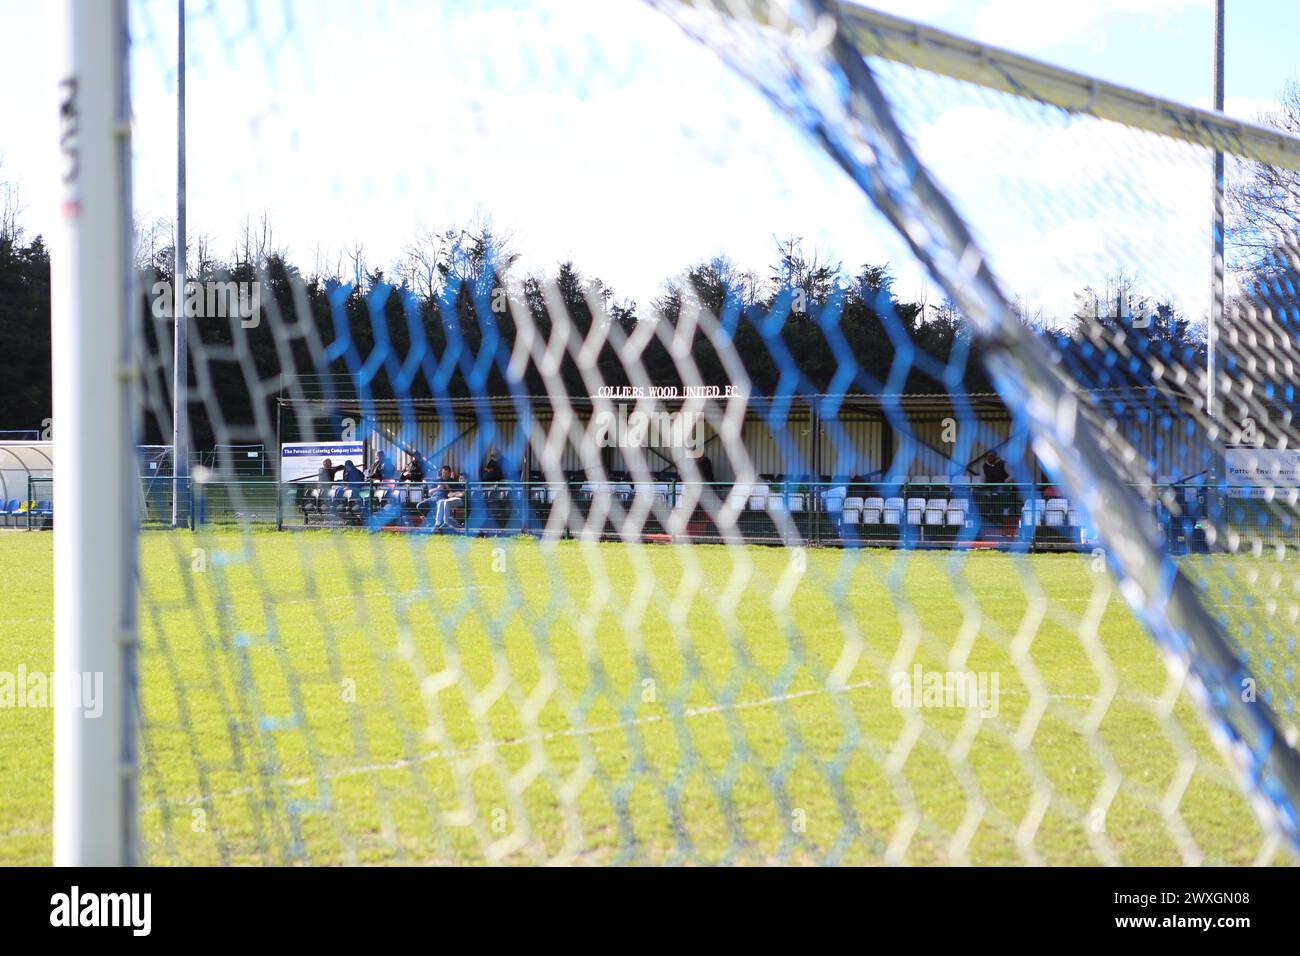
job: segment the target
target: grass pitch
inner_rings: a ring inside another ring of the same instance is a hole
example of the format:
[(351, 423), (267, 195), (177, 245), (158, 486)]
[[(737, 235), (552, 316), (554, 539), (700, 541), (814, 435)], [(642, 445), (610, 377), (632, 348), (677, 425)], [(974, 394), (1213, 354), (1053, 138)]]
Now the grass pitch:
[[(1187, 699), (1170, 686), (1158, 654), (1090, 556), (652, 546), (337, 533), (145, 533), (142, 537), (141, 670), (143, 693), (141, 826), (148, 863), (740, 862), (1163, 864), (1268, 860), (1272, 852)], [(51, 855), (51, 711), (10, 707), (0, 712), (0, 864), (47, 864)], [(51, 535), (0, 534), (6, 586), (0, 600), (0, 673), (52, 668)], [(996, 694), (968, 705), (939, 695), (907, 707), (896, 674), (913, 678), (966, 671)]]

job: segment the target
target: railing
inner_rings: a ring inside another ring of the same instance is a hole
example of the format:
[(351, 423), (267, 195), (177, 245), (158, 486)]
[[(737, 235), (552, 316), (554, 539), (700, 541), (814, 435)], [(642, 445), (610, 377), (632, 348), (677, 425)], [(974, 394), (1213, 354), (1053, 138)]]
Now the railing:
[[(27, 477), (26, 497), (25, 501), (5, 503), (6, 519), (11, 527), (24, 527), (28, 530), (37, 530), (52, 527), (53, 521), (53, 479), (48, 477)], [(16, 509), (10, 511), (10, 504), (17, 505)]]
[[(140, 478), (137, 505), (142, 528), (171, 527), (174, 489), (194, 504), (186, 519), (189, 526), (235, 524), (287, 528), (352, 527), (390, 531), (432, 531), (440, 497), (450, 494), (456, 500), (445, 508), (450, 521), (441, 530), (473, 535), (517, 534), (623, 539), (802, 544), (831, 546), (978, 547), (1027, 550), (1086, 549), (1097, 544), (1087, 514), (1049, 485), (906, 482), (815, 482), (779, 481), (696, 483), (667, 478), (643, 482), (617, 481), (397, 482), (279, 484), (272, 479), (236, 478), (203, 481), (156, 476)], [(1300, 549), (1300, 491), (1246, 486), (1210, 488), (1192, 484), (1153, 485), (1149, 518), (1175, 554), (1238, 547), (1232, 539)], [(53, 479), (29, 478), (26, 501), (3, 502), (0, 526), (36, 530), (53, 526)]]
[[(577, 478), (560, 482), (300, 483), (281, 491), (281, 522), (312, 526), (360, 526), (389, 530), (432, 530), (440, 497), (451, 493), (457, 499), (446, 522), (437, 529), (472, 534), (528, 533), (554, 536), (709, 542), (738, 541), (809, 544), (938, 547), (973, 546), (1036, 549), (1074, 549), (1091, 546), (1094, 537), (1085, 515), (1048, 485), (818, 482), (693, 483), (672, 479), (592, 482)], [(1182, 532), (1182, 508), (1176, 516), (1157, 508), (1151, 518)], [(1195, 547), (1184, 532), (1179, 547)]]

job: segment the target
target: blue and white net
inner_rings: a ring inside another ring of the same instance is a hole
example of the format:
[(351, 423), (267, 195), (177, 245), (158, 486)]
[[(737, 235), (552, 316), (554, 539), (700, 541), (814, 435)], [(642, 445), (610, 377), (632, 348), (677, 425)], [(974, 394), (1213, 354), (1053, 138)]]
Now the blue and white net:
[[(140, 827), (145, 861), (157, 863), (1245, 863), (1287, 860), (1295, 841), (1296, 487), (1292, 417), (1295, 244), (1279, 227), (1228, 230), (1227, 318), (1219, 331), (1217, 408), (1205, 407), (1211, 148), (1193, 129), (1178, 139), (1057, 105), (1058, 93), (1004, 92), (906, 62), (883, 23), (802, 4), (485, 3), (249, 6), (217, 2), (189, 14), (192, 480), (142, 482)], [(132, 5), (145, 446), (171, 439), (172, 313), (153, 291), (172, 281), (167, 196), (175, 61), (173, 5)], [(1246, 201), (1262, 170), (1247, 151), (1229, 154), (1229, 191)], [(173, 486), (183, 495), (193, 530), (169, 530)], [(1229, 227), (1259, 222), (1230, 207)]]

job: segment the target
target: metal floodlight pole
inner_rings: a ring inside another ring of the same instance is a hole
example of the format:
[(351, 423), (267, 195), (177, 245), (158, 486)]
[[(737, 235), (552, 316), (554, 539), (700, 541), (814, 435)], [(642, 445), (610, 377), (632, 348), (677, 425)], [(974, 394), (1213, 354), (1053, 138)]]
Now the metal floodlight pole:
[[(1223, 150), (1217, 149), (1214, 154), (1213, 183), (1211, 290), (1210, 311), (1207, 326), (1207, 356), (1206, 415), (1217, 422), (1216, 393), (1216, 356), (1219, 328), (1224, 320), (1224, 201), (1225, 163)], [(1224, 22), (1225, 0), (1216, 0), (1214, 15), (1213, 92), (1213, 106), (1216, 111), (1222, 112), (1224, 107), (1225, 62), (1224, 43)]]
[(52, 246), (52, 324), (55, 439), (60, 475), (54, 487), (54, 708), (53, 847), (55, 865), (100, 866), (130, 864), (135, 860), (135, 536), (133, 423), (138, 307), (133, 300), (127, 0), (68, 0), (62, 7), (65, 58), (59, 90), (63, 182), (59, 239)]
[(177, 206), (175, 230), (173, 290), (174, 322), (173, 460), (172, 527), (177, 528), (189, 526), (189, 465), (190, 443), (188, 408), (188, 319), (184, 308), (187, 270), (186, 253), (186, 157), (185, 132), (185, 0), (178, 0), (177, 135)]

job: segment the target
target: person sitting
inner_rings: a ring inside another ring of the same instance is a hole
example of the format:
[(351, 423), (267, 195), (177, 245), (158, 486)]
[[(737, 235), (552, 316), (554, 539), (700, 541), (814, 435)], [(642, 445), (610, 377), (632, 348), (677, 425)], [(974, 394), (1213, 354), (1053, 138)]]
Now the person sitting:
[(384, 452), (382, 450), (377, 452), (375, 460), (366, 476), (367, 480), (372, 482), (390, 480), (395, 477), (396, 471)]
[(417, 452), (416, 454), (412, 454), (399, 476), (399, 480), (404, 482), (421, 483), (424, 479), (424, 469), (423, 460)]
[(428, 494), (417, 506), (417, 511), (423, 518), (427, 525), (430, 520), (430, 512), (436, 513), (438, 503), (445, 499), (450, 490), (453, 479), (453, 471), (449, 465), (444, 464), (440, 467), (435, 484)]
[(353, 463), (350, 459), (345, 461), (342, 471), (342, 481), (350, 485), (359, 485), (365, 483), (365, 476), (362, 470)]
[(480, 480), (485, 483), (495, 483), (504, 480), (504, 472), (496, 450), (491, 448), (480, 471)]
[(334, 466), (331, 459), (326, 458), (318, 471), (317, 487), (318, 493), (315, 503), (315, 509), (318, 513), (322, 511), (324, 503), (330, 492), (330, 487), (335, 480), (336, 474), (340, 469)]
[(447, 489), (445, 495), (435, 503), (433, 531), (448, 530), (458, 530), (462, 527), (452, 518), (452, 508), (464, 505), (465, 485), (464, 475), (457, 474), (450, 480), (439, 486)]

